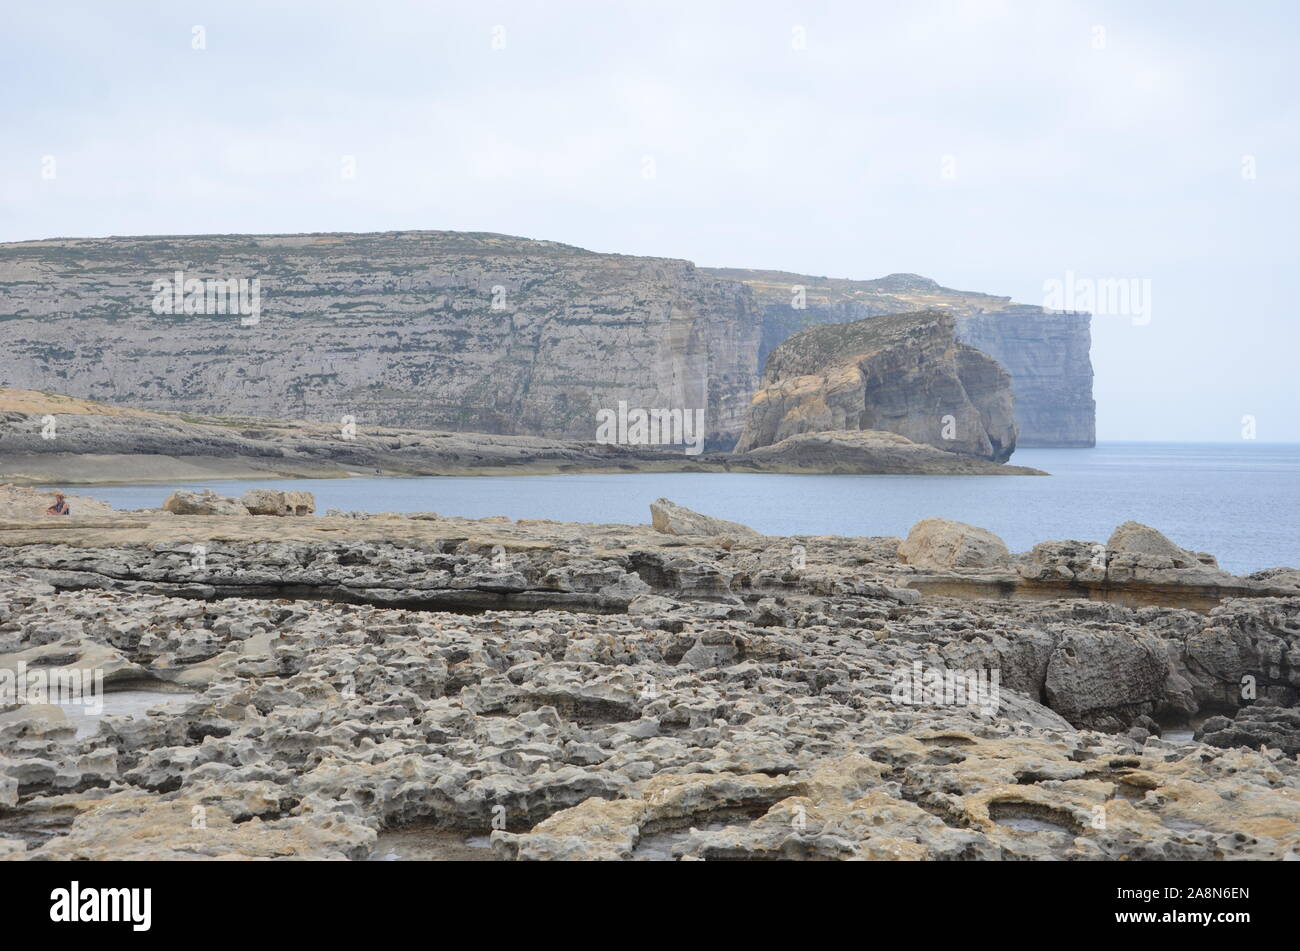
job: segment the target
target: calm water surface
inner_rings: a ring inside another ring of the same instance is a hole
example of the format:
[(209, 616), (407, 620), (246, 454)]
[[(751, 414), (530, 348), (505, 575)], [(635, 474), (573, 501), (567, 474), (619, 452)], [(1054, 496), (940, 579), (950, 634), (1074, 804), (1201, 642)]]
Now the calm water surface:
[[(1047, 539), (1106, 540), (1115, 526), (1129, 518), (1152, 525), (1183, 546), (1217, 555), (1223, 568), (1241, 573), (1279, 565), (1300, 566), (1300, 444), (1241, 443), (1227, 444), (1112, 443), (1089, 450), (1019, 449), (1012, 462), (1047, 470), (1052, 477), (984, 476), (843, 476), (693, 473), (500, 477), (356, 478), (273, 483), (314, 492), (320, 514), (329, 509), (406, 512), (423, 511), (470, 517), (494, 515), (590, 522), (647, 523), (649, 502), (662, 496), (707, 514), (742, 522), (768, 534), (904, 535), (917, 520), (938, 515), (991, 529), (1018, 552)], [(208, 487), (232, 496), (270, 481), (216, 481), (199, 483), (93, 487), (73, 490), (125, 508), (156, 507), (176, 488)]]

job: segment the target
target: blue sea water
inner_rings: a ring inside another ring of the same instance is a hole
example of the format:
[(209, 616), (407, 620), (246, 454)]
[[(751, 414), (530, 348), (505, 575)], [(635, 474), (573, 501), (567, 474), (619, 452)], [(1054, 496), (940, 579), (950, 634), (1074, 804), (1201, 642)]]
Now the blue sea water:
[[(597, 475), (325, 479), (274, 483), (315, 493), (318, 513), (330, 509), (407, 512), (426, 511), (469, 517), (495, 515), (568, 521), (648, 523), (650, 502), (661, 496), (710, 515), (742, 522), (768, 534), (905, 535), (912, 524), (925, 517), (947, 517), (987, 528), (1000, 535), (1014, 551), (1024, 551), (1043, 540), (1071, 538), (1104, 542), (1118, 523), (1131, 519), (1157, 527), (1181, 546), (1217, 555), (1223, 568), (1240, 573), (1281, 565), (1300, 566), (1300, 445), (1244, 442), (1227, 444), (1107, 443), (1090, 450), (1018, 449), (1012, 462), (1047, 470), (1052, 477), (984, 476), (852, 476), (692, 473)], [(251, 487), (272, 485), (266, 480), (214, 482), (91, 487), (74, 490), (125, 508), (156, 507), (176, 488), (209, 487), (222, 494), (238, 494)]]

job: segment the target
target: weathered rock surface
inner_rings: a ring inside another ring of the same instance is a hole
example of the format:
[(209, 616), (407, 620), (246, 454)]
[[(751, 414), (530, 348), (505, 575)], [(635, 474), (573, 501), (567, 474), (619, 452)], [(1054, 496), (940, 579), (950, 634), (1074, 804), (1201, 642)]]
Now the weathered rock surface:
[(242, 501), (217, 494), (210, 489), (204, 489), (197, 492), (185, 490), (178, 490), (167, 497), (162, 504), (163, 510), (180, 515), (248, 515), (249, 511)]
[(289, 490), (254, 489), (244, 493), (240, 500), (249, 514), (256, 515), (291, 516), (305, 516), (315, 514), (315, 498), (310, 492)]
[[(54, 490), (41, 490), (25, 487), (0, 484), (0, 517), (15, 519), (31, 519), (44, 517), (48, 508), (55, 503)], [(69, 515), (107, 515), (113, 512), (112, 506), (96, 499), (65, 493), (65, 501), (69, 507)]]
[(1293, 706), (1284, 707), (1268, 703), (1260, 703), (1242, 707), (1232, 717), (1218, 716), (1207, 719), (1196, 734), (1196, 740), (1220, 748), (1243, 747), (1265, 750), (1275, 750), (1292, 757), (1300, 755), (1300, 711)]
[[(597, 253), (559, 243), (483, 233), (401, 232), (364, 234), (127, 237), (36, 241), (0, 245), (0, 306), (10, 357), (0, 368), (0, 385), (54, 391), (139, 409), (338, 421), (351, 415), (359, 425), (592, 440), (598, 410), (618, 406), (704, 408), (709, 448), (728, 448), (739, 432), (758, 374), (759, 327), (745, 286), (701, 273), (689, 261)], [(154, 313), (154, 281), (171, 281), (180, 269), (185, 280), (259, 280), (260, 320), (244, 326), (238, 313)], [(110, 373), (102, 356), (110, 348), (116, 357)]]
[(1183, 569), (1205, 566), (1217, 568), (1217, 560), (1210, 554), (1192, 552), (1176, 545), (1156, 529), (1134, 521), (1127, 521), (1118, 526), (1109, 538), (1106, 547), (1113, 555), (1136, 556), (1127, 560), (1131, 562), (1141, 561), (1153, 567)]
[[(516, 859), (1280, 859), (1300, 849), (1300, 788), (1295, 711), (1300, 685), (1300, 592), (1224, 600), (1208, 612), (1087, 600), (953, 599), (905, 588), (921, 569), (897, 563), (898, 539), (664, 535), (651, 527), (420, 517), (278, 518), (136, 514), (69, 519), (53, 545), (42, 522), (0, 524), (0, 687), (21, 660), (42, 671), (108, 669), (107, 711), (84, 733), (48, 703), (0, 707), (0, 858), (367, 858), (394, 832), (455, 856), (489, 835), (493, 856)], [(148, 683), (189, 692), (164, 708), (128, 716), (115, 711), (112, 690)], [(1198, 740), (1162, 739), (1160, 723), (1200, 721)], [(1007, 574), (1001, 568), (951, 568), (951, 579)], [(206, 539), (206, 564), (191, 558), (197, 540)], [(1236, 579), (1261, 596), (1271, 583)]]
[(812, 327), (791, 337), (773, 351), (766, 364), (762, 386), (755, 394), (746, 426), (736, 448), (741, 453), (778, 442), (801, 433), (847, 430), (883, 430), (944, 450), (1004, 463), (1014, 451), (1016, 436), (1009, 377), (993, 359), (956, 341), (952, 316), (935, 310), (870, 318), (852, 323)]
[(992, 568), (1010, 565), (1011, 554), (1002, 539), (990, 531), (948, 519), (930, 518), (916, 523), (898, 549), (900, 560), (906, 564), (929, 569)]
[[(466, 519), (426, 513), (398, 514), (333, 513), (328, 517), (273, 520), (251, 516), (184, 516), (147, 511), (61, 520), (57, 539), (51, 539), (48, 520), (0, 523), (0, 567), (44, 572), (61, 587), (120, 587), (205, 598), (235, 596), (304, 596), (458, 609), (561, 607), (617, 611), (647, 592), (624, 576), (633, 575), (670, 596), (748, 598), (866, 594), (899, 600), (927, 594), (964, 598), (1088, 598), (1125, 604), (1190, 608), (1207, 614), (1226, 598), (1300, 597), (1300, 581), (1290, 571), (1249, 578), (1203, 567), (1107, 577), (1105, 545), (1087, 542), (1046, 542), (1012, 559), (1013, 566), (925, 568), (899, 561), (899, 538), (802, 537), (778, 539), (750, 536), (732, 529), (712, 537), (672, 536), (644, 526), (559, 523), (546, 520)], [(194, 563), (194, 546), (204, 545), (207, 560), (201, 570)]]
[(704, 536), (722, 535), (755, 537), (761, 534), (742, 524), (700, 514), (661, 497), (650, 505), (652, 524), (656, 531), (669, 535)]
[(818, 323), (846, 323), (869, 317), (925, 309), (939, 309), (955, 314), (957, 339), (994, 358), (1010, 374), (1021, 447), (1090, 447), (1095, 445), (1095, 403), (1092, 396), (1093, 371), (1090, 360), (1090, 315), (1083, 313), (1055, 313), (1039, 307), (1012, 303), (1009, 298), (950, 289), (915, 274), (894, 274), (875, 280), (842, 280), (783, 272), (736, 269), (701, 269), (720, 277), (740, 281), (752, 290), (763, 320), (759, 366), (774, 348), (796, 332)]
[(1224, 598), (1255, 592), (1283, 591), (1295, 587), (1300, 578), (1288, 572), (1264, 572), (1241, 578), (1219, 568), (1214, 556), (1182, 549), (1153, 528), (1128, 521), (1117, 528), (1107, 544), (1074, 540), (1042, 542), (1016, 561), (1017, 577), (1044, 585), (1061, 584), (1098, 591), (1117, 590), (1143, 595), (1152, 603), (1159, 603), (1162, 595), (1182, 596), (1188, 605), (1198, 595), (1206, 609)]
[[(981, 623), (999, 619), (1004, 645), (1034, 631), (1069, 647), (1083, 618), (1071, 607), (930, 604), (908, 608), (867, 597), (835, 599), (795, 612), (779, 627), (714, 617), (686, 605), (680, 631), (670, 616), (493, 613), (463, 616), (313, 602), (223, 600), (209, 603), (108, 591), (51, 592), (9, 575), (12, 610), (0, 629), (17, 647), (41, 631), (50, 612), (95, 623), (61, 649), (109, 638), (140, 668), (189, 683), (196, 692), (181, 707), (140, 717), (104, 716), (93, 736), (79, 737), (33, 707), (0, 716), (0, 768), (11, 804), (0, 819), (0, 833), (21, 846), (3, 858), (364, 858), (384, 831), (428, 822), (442, 834), (489, 835), (497, 857), (523, 859), (757, 858), (840, 859), (1281, 858), (1300, 842), (1300, 773), (1294, 759), (1249, 750), (1134, 738), (1076, 727), (1007, 687), (993, 716), (950, 702), (899, 704), (890, 697), (897, 672), (918, 663), (956, 669), (990, 646)], [(1103, 699), (1095, 683), (1072, 693), (1051, 662), (1049, 699), (1081, 705)], [(1105, 605), (1121, 645), (1141, 618), (1126, 609)], [(684, 662), (703, 640), (729, 646), (706, 664)], [(207, 640), (203, 654), (192, 650), (195, 634)]]

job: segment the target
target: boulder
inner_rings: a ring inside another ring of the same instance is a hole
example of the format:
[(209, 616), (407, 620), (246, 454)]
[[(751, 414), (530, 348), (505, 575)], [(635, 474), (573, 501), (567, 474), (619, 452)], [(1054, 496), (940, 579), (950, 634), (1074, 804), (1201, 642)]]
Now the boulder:
[(1003, 540), (990, 531), (960, 522), (939, 518), (929, 518), (916, 523), (898, 549), (898, 557), (906, 564), (925, 569), (988, 568), (1009, 566), (1011, 558), (1010, 553)]
[(1300, 569), (1291, 568), (1283, 566), (1257, 571), (1245, 576), (1249, 581), (1269, 584), (1281, 588), (1295, 588), (1300, 589)]
[(300, 491), (286, 491), (266, 489), (253, 489), (244, 493), (240, 500), (250, 514), (257, 515), (286, 516), (308, 516), (314, 514), (315, 508), (314, 496), (310, 492)]
[(1288, 756), (1300, 756), (1300, 710), (1279, 706), (1266, 700), (1240, 708), (1233, 717), (1218, 716), (1208, 719), (1197, 732), (1196, 739), (1209, 745), (1223, 748), (1246, 746), (1256, 749), (1263, 747), (1278, 750)]
[(1048, 706), (1078, 728), (1117, 731), (1127, 729), (1136, 719), (1159, 709), (1165, 699), (1165, 688), (1170, 670), (1168, 657), (1159, 638), (1143, 633), (1135, 635), (1129, 631), (1101, 631), (1077, 630), (1065, 634), (1057, 644), (1049, 660), (1043, 687)]
[(183, 490), (173, 493), (163, 502), (163, 509), (178, 515), (248, 515), (248, 510), (243, 503), (236, 499), (219, 495), (209, 489), (205, 489), (200, 492), (194, 492)]
[(1156, 529), (1131, 520), (1117, 527), (1109, 538), (1106, 546), (1111, 552), (1143, 556), (1160, 562), (1167, 561), (1162, 567), (1181, 568), (1199, 567), (1205, 564), (1217, 568), (1217, 560), (1212, 556), (1189, 551), (1176, 545)]
[(1181, 548), (1153, 528), (1129, 520), (1115, 529), (1106, 546), (1106, 580), (1110, 583), (1133, 583), (1195, 585), (1210, 587), (1232, 585), (1238, 581), (1233, 575), (1220, 569), (1214, 556)]
[(750, 537), (760, 537), (761, 533), (741, 524), (700, 514), (670, 501), (663, 497), (650, 504), (652, 523), (655, 530), (664, 534), (679, 536), (711, 536), (724, 535)]
[(1016, 567), (1017, 574), (1026, 580), (1038, 582), (1061, 582), (1085, 584), (1104, 584), (1107, 576), (1107, 550), (1101, 543), (1071, 539), (1045, 541), (1037, 544), (1026, 554), (1019, 556)]

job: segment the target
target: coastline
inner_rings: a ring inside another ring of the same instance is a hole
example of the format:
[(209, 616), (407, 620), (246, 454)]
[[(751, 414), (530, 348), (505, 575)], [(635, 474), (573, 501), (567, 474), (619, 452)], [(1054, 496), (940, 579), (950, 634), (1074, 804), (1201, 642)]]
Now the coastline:
[(1041, 470), (995, 462), (918, 443), (892, 433), (867, 430), (807, 433), (744, 453), (706, 452), (690, 456), (677, 449), (551, 438), (358, 426), (352, 420), (335, 427), (316, 422), (239, 417), (210, 417), (132, 410), (47, 394), (0, 388), (0, 481), (18, 485), (83, 485), (239, 479), (599, 474), (691, 472), (755, 472), (825, 474), (1047, 475)]
[[(1107, 542), (1047, 541), (1017, 555), (983, 529), (932, 518), (900, 537), (767, 536), (658, 500), (649, 526), (395, 514), (351, 517), (176, 515), (154, 512), (0, 522), (0, 587), (12, 640), (0, 671), (103, 672), (105, 716), (75, 718), (58, 705), (28, 705), (0, 716), (0, 741), (38, 746), (50, 769), (0, 781), (0, 859), (389, 858), (461, 855), (468, 845), (495, 859), (1280, 859), (1300, 852), (1300, 717), (1292, 704), (1300, 674), (1268, 666), (1278, 640), (1300, 631), (1300, 571), (1237, 578), (1136, 522), (1119, 526)], [(1242, 677), (1258, 678), (1260, 703), (1233, 702)]]
[(9, 468), (6, 459), (0, 457), (0, 481), (19, 486), (39, 488), (61, 486), (105, 486), (159, 483), (187, 483), (196, 485), (211, 481), (246, 480), (285, 482), (307, 479), (474, 477), (513, 477), (569, 475), (615, 475), (668, 473), (693, 473), (793, 475), (907, 475), (919, 478), (956, 475), (995, 476), (1045, 476), (1051, 473), (1029, 467), (999, 465), (996, 470), (973, 467), (974, 471), (867, 471), (849, 466), (806, 467), (784, 466), (771, 468), (729, 461), (682, 462), (646, 460), (614, 466), (533, 463), (507, 466), (447, 466), (369, 472), (310, 467), (270, 470), (255, 466), (255, 459), (211, 460), (209, 456), (190, 459), (167, 456), (130, 456), (120, 462), (111, 457), (83, 454), (72, 460), (60, 460), (44, 471), (35, 466)]

